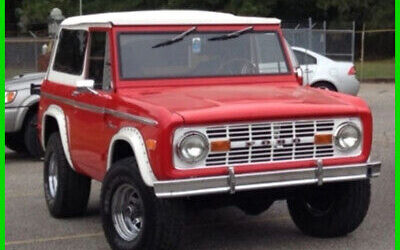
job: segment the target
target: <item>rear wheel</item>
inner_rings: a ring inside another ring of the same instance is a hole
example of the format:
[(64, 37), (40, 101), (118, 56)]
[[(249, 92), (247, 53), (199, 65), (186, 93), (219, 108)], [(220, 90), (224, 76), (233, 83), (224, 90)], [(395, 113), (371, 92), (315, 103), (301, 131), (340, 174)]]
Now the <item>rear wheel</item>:
[(24, 137), (22, 133), (18, 132), (19, 133), (6, 133), (5, 136), (5, 146), (10, 149), (18, 153), (26, 153), (27, 149), (26, 149), (24, 141)]
[(101, 207), (103, 227), (106, 237), (112, 249), (128, 250), (165, 249), (177, 249), (184, 224), (185, 212), (185, 208), (182, 200), (170, 199), (158, 199), (154, 194), (154, 190), (143, 183), (134, 158), (130, 157), (122, 160), (114, 164), (107, 174), (103, 182), (101, 197)]
[(318, 82), (312, 85), (312, 87), (314, 87), (328, 90), (337, 92), (337, 89), (336, 88), (332, 83), (328, 82)]
[(86, 210), (90, 192), (91, 183), (91, 179), (72, 170), (65, 157), (60, 137), (58, 133), (53, 133), (50, 137), (47, 145), (44, 163), (44, 190), (46, 202), (51, 215), (56, 218), (82, 215)]
[(38, 135), (37, 126), (37, 114), (36, 112), (27, 117), (27, 118), (24, 130), (24, 138), (25, 146), (27, 150), (30, 155), (36, 158), (38, 158), (42, 157), (43, 153), (42, 147), (41, 147)]
[(334, 237), (343, 236), (355, 230), (360, 225), (367, 213), (370, 201), (370, 184), (369, 180), (362, 180), (364, 181), (347, 182), (335, 184), (330, 184), (315, 188), (310, 188), (305, 190), (302, 195), (288, 200), (288, 206), (290, 214), (294, 222), (301, 231), (308, 235), (319, 237)]

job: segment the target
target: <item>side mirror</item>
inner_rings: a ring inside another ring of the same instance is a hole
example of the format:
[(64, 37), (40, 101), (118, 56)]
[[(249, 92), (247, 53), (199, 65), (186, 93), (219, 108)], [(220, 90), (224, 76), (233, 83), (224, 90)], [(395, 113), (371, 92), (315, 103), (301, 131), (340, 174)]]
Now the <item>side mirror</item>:
[(91, 79), (87, 80), (77, 80), (76, 83), (76, 87), (79, 88), (94, 88), (94, 80), (90, 80)]
[(95, 84), (94, 80), (86, 79), (84, 80), (77, 80), (76, 83), (76, 90), (71, 94), (74, 96), (76, 96), (82, 93), (83, 92), (87, 91), (95, 95), (96, 95), (100, 94), (95, 90), (94, 89), (94, 84)]
[(295, 70), (295, 72), (296, 78), (299, 84), (302, 85), (303, 85), (303, 69), (302, 71), (301, 67), (297, 67)]

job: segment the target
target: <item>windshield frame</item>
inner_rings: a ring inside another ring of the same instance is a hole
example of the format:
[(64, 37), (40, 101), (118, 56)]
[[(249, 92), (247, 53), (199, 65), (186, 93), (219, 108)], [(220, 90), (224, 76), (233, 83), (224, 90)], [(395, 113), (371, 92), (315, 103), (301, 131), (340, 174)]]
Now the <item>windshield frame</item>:
[(146, 35), (153, 34), (167, 34), (176, 35), (194, 26), (197, 26), (197, 30), (192, 34), (205, 33), (213, 34), (212, 33), (220, 34), (233, 32), (248, 27), (249, 25), (244, 24), (242, 25), (224, 25), (208, 26), (200, 25), (170, 26), (128, 27), (121, 27), (118, 29), (114, 30), (115, 46), (115, 51), (117, 62), (115, 70), (118, 76), (118, 80), (122, 82), (137, 81), (171, 80), (176, 79), (195, 79), (214, 78), (219, 79), (224, 78), (228, 79), (237, 78), (244, 78), (248, 77), (253, 78), (262, 78), (274, 76), (290, 76), (294, 75), (293, 66), (288, 54), (286, 46), (284, 43), (283, 36), (278, 25), (253, 25), (254, 29), (247, 34), (258, 33), (272, 33), (276, 34), (281, 50), (283, 54), (283, 58), (287, 68), (287, 72), (283, 73), (270, 73), (248, 74), (224, 75), (189, 76), (181, 76), (149, 77), (141, 78), (123, 77), (121, 57), (120, 36), (128, 34)]

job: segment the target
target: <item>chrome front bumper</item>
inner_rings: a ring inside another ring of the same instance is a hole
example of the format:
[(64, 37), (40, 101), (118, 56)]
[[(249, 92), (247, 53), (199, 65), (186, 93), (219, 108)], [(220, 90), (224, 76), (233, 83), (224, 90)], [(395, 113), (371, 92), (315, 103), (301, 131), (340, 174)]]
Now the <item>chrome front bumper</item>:
[(165, 198), (180, 197), (221, 193), (229, 193), (233, 194), (237, 191), (241, 191), (282, 187), (286, 187), (299, 185), (314, 184), (322, 185), (324, 183), (347, 181), (366, 179), (380, 176), (381, 162), (371, 162), (349, 165), (322, 166), (322, 161), (317, 161), (316, 167), (312, 168), (272, 171), (241, 174), (235, 174), (233, 167), (229, 168), (229, 174), (222, 176), (195, 178), (167, 181), (158, 181), (154, 183), (154, 188), (156, 196), (160, 198)]

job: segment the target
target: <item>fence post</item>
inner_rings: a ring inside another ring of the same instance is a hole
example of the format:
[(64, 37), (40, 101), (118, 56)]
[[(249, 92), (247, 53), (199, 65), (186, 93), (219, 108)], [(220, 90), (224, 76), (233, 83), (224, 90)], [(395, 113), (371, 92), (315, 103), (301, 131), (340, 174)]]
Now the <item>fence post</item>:
[(324, 20), (323, 23), (323, 35), (324, 39), (323, 44), (323, 50), (325, 57), (326, 55), (326, 40), (327, 36), (326, 25), (326, 20)]
[(35, 34), (31, 31), (29, 31), (30, 34), (35, 40), (33, 43), (34, 47), (34, 51), (35, 65), (35, 71), (38, 71), (38, 52), (37, 45), (36, 41), (37, 38), (36, 34)]
[(353, 21), (352, 24), (352, 34), (351, 49), (352, 50), (351, 52), (351, 56), (352, 58), (351, 59), (354, 64), (355, 48), (355, 21)]
[(308, 38), (308, 49), (311, 50), (312, 50), (312, 19), (310, 16), (308, 20), (309, 22)]
[(364, 48), (365, 32), (365, 23), (363, 23), (363, 26), (361, 38), (361, 59), (360, 57), (361, 68), (360, 81), (364, 80), (363, 79), (364, 72), (363, 72), (364, 56)]

